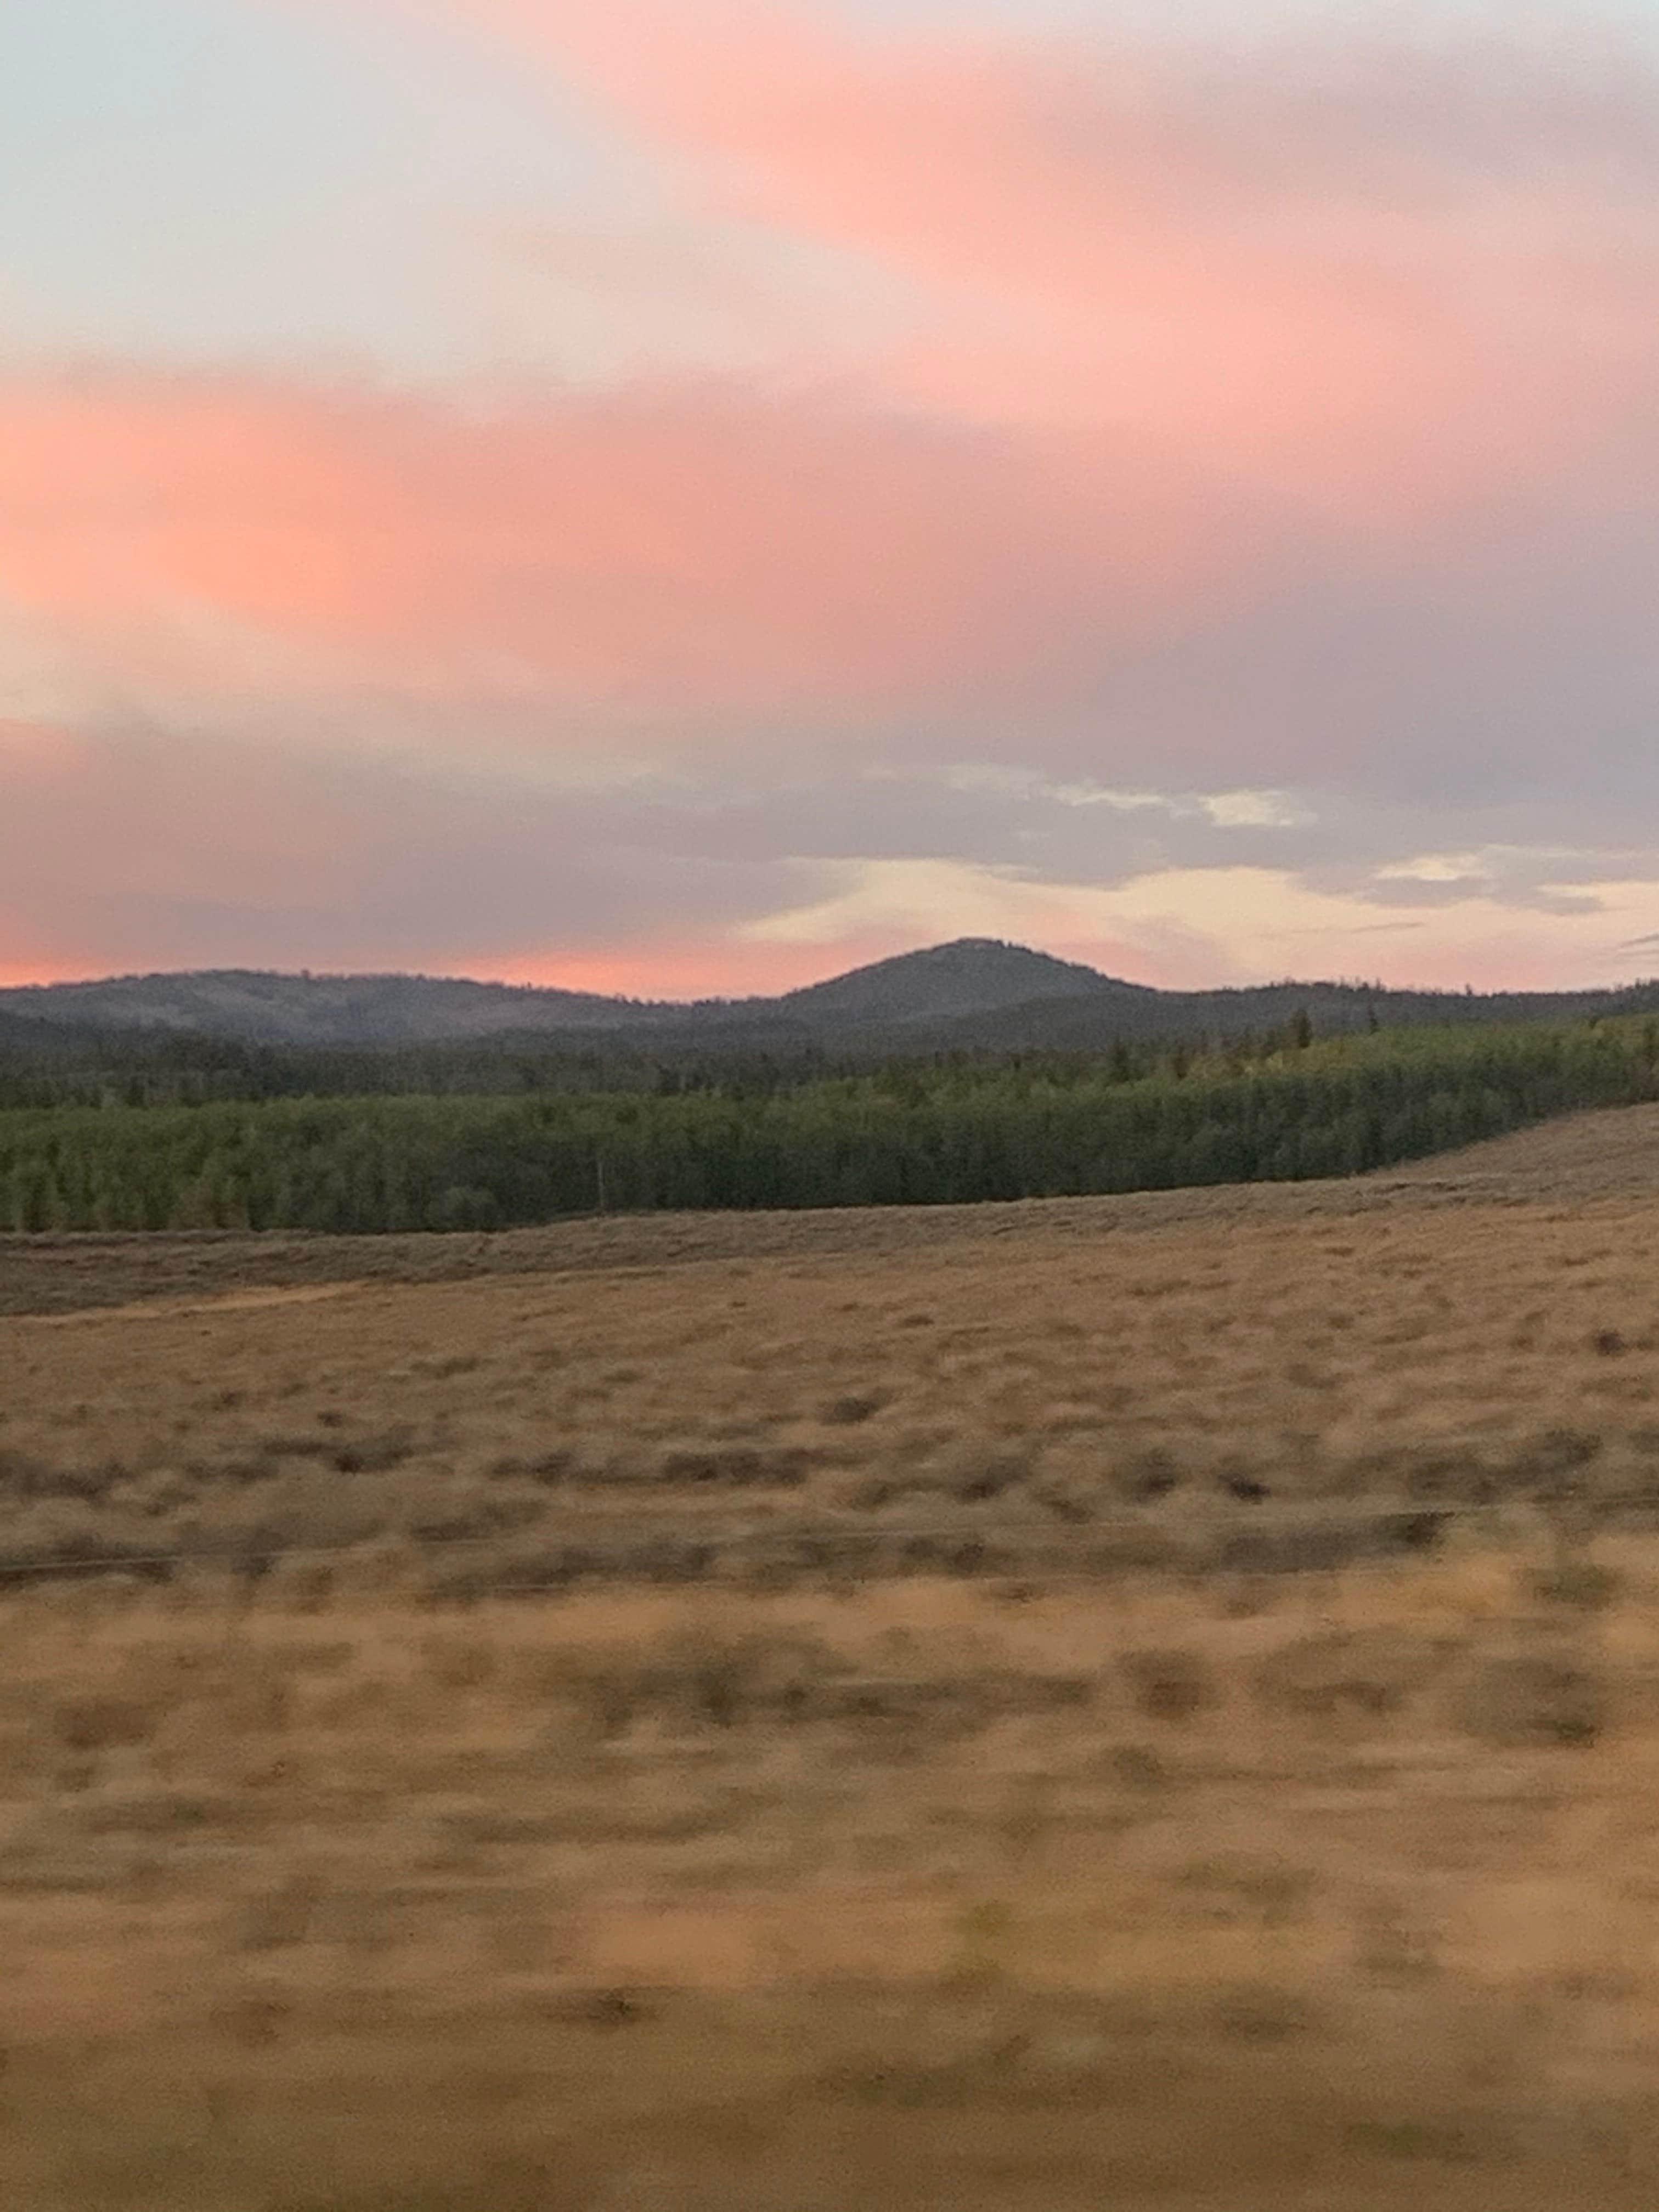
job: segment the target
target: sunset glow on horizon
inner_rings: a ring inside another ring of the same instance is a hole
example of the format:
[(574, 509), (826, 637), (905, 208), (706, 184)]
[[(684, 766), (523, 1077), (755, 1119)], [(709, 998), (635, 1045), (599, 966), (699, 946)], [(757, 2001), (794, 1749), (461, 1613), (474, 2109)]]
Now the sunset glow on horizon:
[(1500, 12), (1458, 0), (1341, 9), (1293, 0), (1161, 12), (1117, 0), (57, 0), (15, 32), (0, 98), (0, 187), (16, 210), (0, 268), (0, 983), (202, 966), (464, 974), (658, 998), (775, 992), (909, 946), (965, 935), (1017, 939), (1143, 981), (1189, 988), (1313, 975), (1480, 989), (1613, 985), (1659, 970), (1659, 0)]

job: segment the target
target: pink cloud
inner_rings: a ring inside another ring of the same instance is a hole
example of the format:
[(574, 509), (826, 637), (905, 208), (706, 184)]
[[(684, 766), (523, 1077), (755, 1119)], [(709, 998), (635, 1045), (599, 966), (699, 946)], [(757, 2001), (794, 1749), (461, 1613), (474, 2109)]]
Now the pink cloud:
[(748, 942), (737, 936), (696, 928), (653, 933), (610, 949), (511, 954), (495, 959), (492, 971), (501, 980), (590, 991), (602, 994), (646, 995), (673, 1000), (774, 995), (902, 948), (888, 933), (866, 943), (853, 939), (829, 949)]
[(1508, 544), (1591, 533), (1652, 463), (1659, 372), (1659, 170), (1642, 98), (1609, 67), (1556, 76), (1493, 50), (1486, 64), (1311, 44), (1222, 66), (1196, 50), (860, 38), (779, 3), (451, 0), (461, 16), (576, 76), (679, 167), (684, 211), (736, 212), (888, 262), (913, 285), (926, 328), (833, 393), (682, 380), (580, 395), (546, 389), (448, 398), (223, 375), (16, 375), (0, 382), (0, 589), (123, 675), (278, 697), (356, 688), (535, 699), (563, 737), (621, 720), (695, 737), (778, 716), (925, 720), (1133, 702), (1133, 656), (1248, 620), (1284, 586), (1358, 550), (1359, 589), (1397, 560), (1503, 591)]
[(111, 373), (0, 381), (0, 593), (117, 655), (130, 652), (270, 685), (272, 640), (359, 680), (460, 691), (528, 687), (549, 704), (672, 714), (683, 724), (825, 705), (857, 714), (1064, 686), (1069, 641), (1144, 642), (1184, 618), (1218, 576), (1217, 519), (1195, 484), (1093, 441), (965, 434), (840, 406), (701, 386), (571, 399), (538, 391), (491, 404), (219, 377)]
[(925, 333), (881, 365), (887, 391), (971, 416), (1113, 426), (1194, 464), (1375, 527), (1409, 522), (1598, 458), (1626, 410), (1650, 410), (1656, 388), (1659, 187), (1651, 77), (1638, 59), (1584, 42), (1574, 59), (1487, 39), (1457, 52), (1334, 34), (1230, 52), (1116, 37), (1068, 44), (859, 37), (779, 0), (633, 0), (623, 9), (586, 0), (452, 0), (454, 12), (583, 82), (627, 125), (677, 163), (687, 200), (866, 253), (904, 273), (932, 310)]
[(69, 762), (79, 762), (85, 757), (85, 742), (76, 731), (34, 720), (0, 717), (0, 769), (9, 781), (27, 777), (34, 780), (51, 775)]

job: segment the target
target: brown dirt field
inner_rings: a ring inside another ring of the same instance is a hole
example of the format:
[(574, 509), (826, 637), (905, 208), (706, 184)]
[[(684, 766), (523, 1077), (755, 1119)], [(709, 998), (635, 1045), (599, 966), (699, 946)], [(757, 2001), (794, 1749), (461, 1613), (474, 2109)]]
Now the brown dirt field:
[(1366, 1183), (933, 1212), (602, 1222), (491, 1240), (14, 1239), (0, 1256), (0, 2200), (25, 2212), (1051, 2212), (1583, 2205), (1650, 2204), (1659, 2161), (1659, 1115), (1584, 1119)]

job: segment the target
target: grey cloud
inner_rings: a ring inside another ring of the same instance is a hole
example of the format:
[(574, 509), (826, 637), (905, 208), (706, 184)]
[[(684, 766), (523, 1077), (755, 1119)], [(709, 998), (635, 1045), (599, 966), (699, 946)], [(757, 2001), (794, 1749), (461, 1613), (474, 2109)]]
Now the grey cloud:
[[(677, 933), (720, 932), (820, 894), (830, 874), (772, 851), (709, 852), (689, 820), (677, 840), (661, 837), (661, 805), (494, 783), (469, 787), (390, 763), (300, 757), (130, 732), (105, 732), (74, 775), (10, 790), (0, 828), (0, 927), (13, 941), (42, 943), (53, 965), (88, 947), (118, 945), (123, 967), (221, 964), (483, 968), (506, 956), (617, 948)], [(222, 842), (217, 866), (188, 852), (187, 816), (215, 819)]]
[[(1440, 802), (1369, 806), (1328, 791), (1218, 807), (1203, 789), (1114, 791), (1056, 773), (890, 766), (879, 774), (836, 773), (827, 759), (768, 767), (763, 757), (653, 775), (646, 763), (618, 763), (616, 775), (548, 781), (506, 746), (469, 765), (459, 727), (439, 766), (380, 757), (283, 753), (246, 741), (113, 729), (100, 733), (72, 775), (21, 781), (0, 820), (0, 919), (17, 942), (48, 913), (58, 961), (108, 966), (79, 948), (118, 945), (120, 965), (278, 964), (498, 969), (513, 960), (704, 941), (835, 895), (852, 860), (967, 861), (1033, 883), (1109, 888), (1158, 872), (1260, 865), (1372, 905), (1376, 934), (1422, 930), (1433, 911), (1474, 894), (1519, 912), (1594, 913), (1598, 881), (1659, 880), (1659, 849), (1565, 842), (1540, 794), (1451, 811)], [(208, 813), (219, 826), (216, 862), (191, 850), (191, 823)]]

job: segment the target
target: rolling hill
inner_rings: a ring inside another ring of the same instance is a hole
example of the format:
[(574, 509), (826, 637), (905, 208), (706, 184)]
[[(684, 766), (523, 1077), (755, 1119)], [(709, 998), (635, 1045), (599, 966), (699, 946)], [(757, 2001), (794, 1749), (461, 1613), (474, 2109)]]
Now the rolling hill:
[(215, 969), (0, 990), (0, 1014), (95, 1030), (139, 1030), (220, 1036), (270, 1044), (385, 1044), (472, 1038), (511, 1030), (611, 1030), (662, 1012), (625, 1000), (562, 990), (405, 975), (318, 975)]
[(1082, 1001), (1119, 1007), (1127, 1000), (1153, 1000), (1160, 994), (1148, 988), (1113, 979), (1085, 965), (997, 940), (963, 939), (892, 957), (785, 994), (775, 1003), (780, 1015), (812, 1025), (856, 1026), (909, 1021), (927, 1023), (1000, 1015), (1023, 1006)]
[(1322, 1033), (1437, 1023), (1555, 1018), (1659, 1008), (1659, 986), (1558, 994), (1403, 993), (1321, 981), (1206, 992), (1170, 992), (1124, 981), (1030, 948), (972, 938), (908, 952), (774, 998), (672, 1003), (438, 976), (296, 975), (231, 969), (135, 976), (0, 990), (0, 1051), (37, 1048), (58, 1034), (196, 1035), (264, 1046), (380, 1047), (498, 1041), (517, 1044), (629, 1045), (654, 1053), (822, 1048), (856, 1054), (1025, 1049), (1102, 1049), (1119, 1039), (1230, 1036), (1265, 1030), (1306, 1012)]

